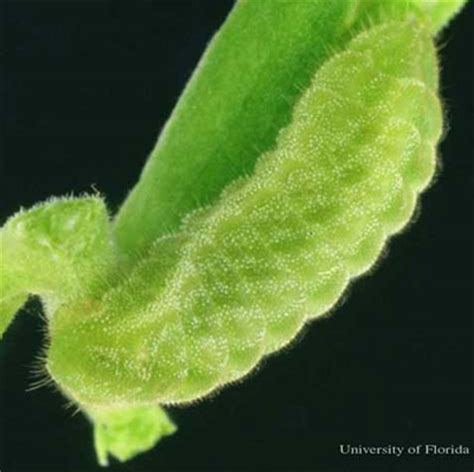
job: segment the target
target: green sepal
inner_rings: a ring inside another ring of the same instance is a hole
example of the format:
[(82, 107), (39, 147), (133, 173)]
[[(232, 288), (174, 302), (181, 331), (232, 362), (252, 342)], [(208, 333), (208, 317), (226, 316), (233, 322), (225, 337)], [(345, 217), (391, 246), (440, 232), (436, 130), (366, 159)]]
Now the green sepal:
[(101, 408), (95, 407), (88, 410), (89, 416), (94, 426), (94, 444), (99, 464), (106, 467), (109, 463), (109, 455), (123, 462), (128, 460), (141, 453), (153, 448), (161, 439), (174, 433), (178, 429), (163, 409), (157, 405), (142, 405), (138, 406), (124, 406), (108, 408)]

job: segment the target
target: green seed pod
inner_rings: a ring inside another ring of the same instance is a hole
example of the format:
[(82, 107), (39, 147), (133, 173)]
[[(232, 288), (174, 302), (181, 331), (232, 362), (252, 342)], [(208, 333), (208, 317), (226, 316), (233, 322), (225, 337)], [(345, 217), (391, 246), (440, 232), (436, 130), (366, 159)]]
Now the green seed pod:
[(442, 112), (436, 89), (438, 72), (434, 47), (429, 34), (417, 21), (383, 24), (360, 34), (322, 67), (296, 105), (290, 124), (280, 134), (275, 148), (260, 157), (253, 174), (229, 185), (215, 205), (188, 216), (179, 232), (157, 240), (150, 253), (127, 275), (100, 297), (88, 297), (60, 306), (50, 323), (51, 341), (47, 370), (68, 395), (82, 404), (97, 407), (115, 404), (173, 404), (193, 401), (249, 373), (263, 357), (290, 343), (306, 322), (327, 312), (338, 300), (349, 282), (373, 267), (389, 237), (403, 228), (411, 218), (420, 192), (428, 185), (435, 169), (435, 148), (441, 134)]

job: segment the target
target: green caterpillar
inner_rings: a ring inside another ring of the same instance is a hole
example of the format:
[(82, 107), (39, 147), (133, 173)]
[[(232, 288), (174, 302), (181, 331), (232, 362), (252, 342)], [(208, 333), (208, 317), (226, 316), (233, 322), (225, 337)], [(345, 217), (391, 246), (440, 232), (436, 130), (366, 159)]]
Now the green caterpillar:
[(390, 237), (405, 227), (414, 212), (419, 195), (430, 183), (436, 168), (436, 146), (442, 133), (442, 109), (438, 95), (438, 65), (429, 25), (415, 17), (399, 21), (382, 22), (360, 33), (321, 66), (293, 108), (289, 124), (280, 131), (274, 147), (260, 156), (252, 172), (227, 185), (213, 204), (189, 213), (178, 230), (160, 236), (133, 266), (120, 250), (101, 197), (56, 200), (15, 215), (1, 228), (0, 330), (2, 334), (29, 293), (41, 294), (48, 315), (49, 335), (46, 370), (58, 387), (87, 413), (95, 424), (95, 442), (100, 462), (106, 465), (108, 452), (123, 460), (153, 446), (159, 438), (176, 430), (159, 405), (190, 403), (248, 375), (264, 357), (289, 344), (305, 324), (331, 310), (350, 282), (373, 267)]
[[(59, 384), (67, 387), (82, 403), (139, 402), (179, 403), (192, 401), (248, 373), (262, 357), (288, 344), (307, 321), (320, 315), (333, 306), (350, 280), (372, 267), (387, 238), (407, 224), (415, 206), (417, 194), (427, 186), (435, 167), (435, 147), (441, 133), (441, 107), (436, 95), (437, 65), (430, 35), (416, 23), (396, 23), (379, 26), (359, 35), (346, 49), (323, 66), (295, 108), (291, 124), (281, 132), (276, 148), (261, 157), (252, 176), (240, 179), (225, 190), (217, 204), (188, 218), (180, 232), (157, 241), (151, 253), (126, 280), (107, 292), (94, 308), (85, 309), (83, 303), (60, 308), (50, 323), (51, 336), (48, 369)], [(137, 300), (129, 300), (130, 293), (146, 294)]]

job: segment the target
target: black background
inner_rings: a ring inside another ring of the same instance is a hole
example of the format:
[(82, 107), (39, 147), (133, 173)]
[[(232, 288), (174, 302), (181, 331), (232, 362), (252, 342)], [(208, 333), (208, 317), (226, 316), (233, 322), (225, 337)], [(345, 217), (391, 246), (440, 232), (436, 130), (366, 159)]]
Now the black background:
[[(443, 62), (443, 91), (451, 129), (441, 147), (444, 168), (436, 183), (422, 199), (422, 211), (414, 226), (391, 242), (389, 253), (374, 272), (355, 283), (345, 301), (331, 317), (316, 322), (292, 348), (268, 359), (255, 375), (194, 407), (171, 410), (180, 432), (130, 463), (111, 467), (111, 471), (295, 471), (334, 472), (357, 471), (470, 471), (474, 467), (472, 457), (350, 457), (339, 454), (339, 444), (370, 445), (463, 444), (472, 448), (472, 160), (472, 66), (474, 10), (473, 2), (443, 35), (440, 51)], [(231, 7), (232, 0), (168, 1), (36, 1), (2, 1), (2, 30), (6, 65), (3, 69), (2, 108), (3, 141), (0, 216), (2, 221), (21, 205), (27, 207), (50, 196), (92, 191), (92, 184), (106, 194), (111, 208), (115, 211), (134, 182), (155, 139), (206, 44)], [(25, 392), (33, 380), (30, 370), (43, 339), (38, 302), (31, 302), (16, 319), (0, 346), (1, 472), (92, 472), (96, 470), (89, 424), (80, 414), (73, 416), (60, 395), (48, 388)]]

